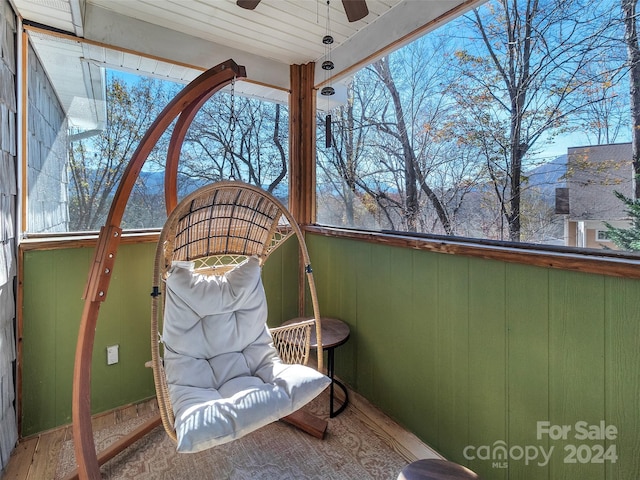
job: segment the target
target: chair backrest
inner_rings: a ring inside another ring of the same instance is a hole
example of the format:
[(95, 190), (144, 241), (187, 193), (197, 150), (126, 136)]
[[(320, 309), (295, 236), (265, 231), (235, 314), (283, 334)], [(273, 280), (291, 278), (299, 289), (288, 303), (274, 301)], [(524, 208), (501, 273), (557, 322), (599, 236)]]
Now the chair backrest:
[(167, 221), (161, 240), (164, 246), (162, 269), (165, 273), (174, 260), (198, 262), (196, 269), (223, 268), (235, 265), (250, 256), (258, 256), (263, 264), (270, 254), (290, 236), (296, 234), (295, 227), (286, 210), (278, 200), (259, 188), (238, 182), (219, 182), (199, 189), (181, 201)]
[[(301, 230), (287, 209), (274, 197), (262, 189), (242, 182), (226, 181), (212, 184), (201, 188), (183, 198), (169, 216), (160, 235), (155, 257), (151, 328), (152, 364), (160, 413), (166, 431), (175, 441), (174, 420), (161, 358), (159, 335), (163, 318), (164, 280), (173, 261), (189, 261), (195, 263), (195, 271), (205, 274), (217, 275), (225, 272), (252, 256), (259, 257), (261, 265), (287, 239), (293, 235), (297, 236), (314, 312), (314, 319), (298, 328), (283, 327), (274, 336), (274, 343), (282, 354), (281, 346), (289, 350), (285, 353), (292, 358), (308, 359), (310, 328), (315, 327), (318, 345), (322, 344), (318, 303), (308, 253)], [(322, 370), (322, 348), (317, 348), (318, 369)]]

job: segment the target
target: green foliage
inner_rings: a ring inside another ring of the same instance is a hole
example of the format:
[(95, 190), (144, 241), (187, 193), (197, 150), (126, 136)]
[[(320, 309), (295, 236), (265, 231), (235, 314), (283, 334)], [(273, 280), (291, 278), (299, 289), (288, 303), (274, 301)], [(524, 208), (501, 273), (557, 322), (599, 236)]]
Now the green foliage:
[(605, 223), (607, 230), (607, 236), (616, 245), (623, 250), (630, 251), (640, 251), (640, 199), (631, 199), (616, 191), (614, 193), (618, 199), (622, 201), (626, 207), (625, 211), (629, 215), (631, 222), (631, 228), (618, 228), (614, 227), (608, 223)]

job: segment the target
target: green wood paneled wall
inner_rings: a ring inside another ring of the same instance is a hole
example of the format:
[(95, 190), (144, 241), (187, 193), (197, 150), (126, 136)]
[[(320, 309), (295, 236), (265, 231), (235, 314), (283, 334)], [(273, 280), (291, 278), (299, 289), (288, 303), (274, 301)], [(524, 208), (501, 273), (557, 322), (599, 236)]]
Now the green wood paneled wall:
[[(30, 251), (24, 252), (22, 360), (22, 392), (21, 435), (25, 436), (70, 423), (73, 368), (78, 329), (83, 306), (82, 295), (93, 253), (91, 248)], [(150, 300), (155, 244), (120, 245), (107, 299), (101, 307), (96, 333), (92, 371), (92, 411), (96, 413), (137, 402), (155, 395), (151, 370), (143, 366), (150, 358)], [(297, 242), (290, 240), (272, 254), (263, 271), (264, 284), (269, 306), (269, 324), (275, 326), (287, 319), (297, 317)], [(119, 344), (119, 363), (109, 366), (106, 362), (106, 346)]]
[[(352, 329), (350, 342), (336, 350), (337, 374), (363, 395), (448, 458), (470, 467), (486, 479), (639, 479), (640, 472), (640, 281), (379, 245), (353, 240), (307, 235), (322, 315), (342, 318)], [(601, 421), (618, 431), (615, 439), (580, 439), (580, 422), (599, 426)], [(538, 429), (538, 422), (547, 422), (554, 430), (568, 425), (567, 438), (554, 438)], [(600, 454), (614, 446), (616, 458)]]
[[(640, 421), (640, 281), (527, 266), (311, 235), (307, 237), (323, 316), (339, 317), (349, 323), (352, 333), (350, 341), (336, 351), (337, 372), (347, 383), (450, 459), (474, 469), (486, 479), (639, 479)], [(83, 248), (25, 252), (24, 261), (22, 435), (28, 435), (70, 422), (71, 382), (77, 330), (82, 307), (81, 296), (93, 251)], [(143, 366), (149, 358), (149, 295), (154, 244), (121, 245), (108, 299), (101, 311), (94, 354), (92, 406), (95, 413), (153, 396), (151, 372)], [(297, 246), (290, 241), (268, 261), (263, 274), (270, 310), (270, 326), (297, 315)], [(596, 425), (603, 421), (619, 430), (615, 440), (576, 440), (576, 421)], [(537, 421), (572, 428), (565, 439), (537, 438)], [(116, 343), (120, 345), (120, 364), (107, 367), (105, 346)], [(615, 447), (618, 460), (597, 463), (598, 446)], [(539, 450), (554, 447), (546, 463)], [(516, 458), (527, 449), (537, 459)], [(571, 445), (581, 448), (580, 455), (571, 458)], [(507, 459), (500, 458), (500, 447), (507, 447)]]
[[(22, 435), (26, 436), (71, 422), (71, 397), (73, 368), (78, 329), (83, 306), (82, 296), (93, 251), (87, 248), (39, 251), (29, 251), (24, 254), (24, 280), (22, 379)], [(145, 368), (144, 363), (150, 359), (149, 339), (150, 299), (154, 246), (150, 244), (122, 245), (119, 251), (107, 299), (102, 306), (96, 332), (92, 372), (92, 410), (98, 412), (153, 396), (154, 392), (151, 370)], [(111, 366), (106, 365), (106, 346), (119, 344), (119, 363)]]

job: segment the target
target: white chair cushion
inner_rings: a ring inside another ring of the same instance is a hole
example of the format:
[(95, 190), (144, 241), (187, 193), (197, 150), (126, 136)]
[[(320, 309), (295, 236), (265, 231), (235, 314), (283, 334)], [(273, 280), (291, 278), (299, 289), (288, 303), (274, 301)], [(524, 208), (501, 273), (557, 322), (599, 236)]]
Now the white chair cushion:
[(282, 363), (273, 345), (271, 336), (266, 325), (267, 313), (266, 299), (261, 280), (261, 269), (257, 258), (252, 257), (223, 275), (206, 276), (192, 271), (193, 266), (180, 261), (171, 267), (166, 283), (163, 341), (165, 345), (165, 368), (171, 401), (174, 409), (179, 452), (196, 452), (230, 441), (294, 412), (317, 396), (330, 382), (329, 378), (313, 369), (302, 365), (287, 365)]

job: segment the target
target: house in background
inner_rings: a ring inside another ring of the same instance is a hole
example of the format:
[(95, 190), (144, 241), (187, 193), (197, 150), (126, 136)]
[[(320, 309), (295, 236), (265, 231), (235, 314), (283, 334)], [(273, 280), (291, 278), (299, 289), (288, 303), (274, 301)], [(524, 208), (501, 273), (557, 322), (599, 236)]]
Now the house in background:
[(631, 158), (631, 143), (604, 145), (576, 147), (569, 148), (567, 158), (566, 190), (559, 189), (560, 197), (565, 196), (563, 203), (565, 207), (556, 213), (566, 213), (564, 225), (566, 246), (601, 249), (606, 248), (617, 249), (615, 245), (607, 239), (605, 222), (622, 229), (630, 225), (624, 204), (614, 194), (615, 190), (629, 197), (633, 196), (633, 174)]

